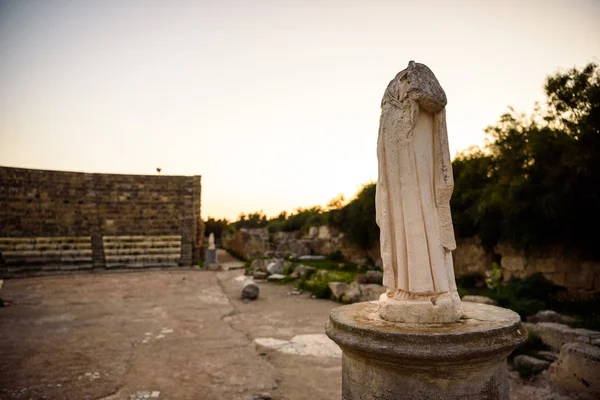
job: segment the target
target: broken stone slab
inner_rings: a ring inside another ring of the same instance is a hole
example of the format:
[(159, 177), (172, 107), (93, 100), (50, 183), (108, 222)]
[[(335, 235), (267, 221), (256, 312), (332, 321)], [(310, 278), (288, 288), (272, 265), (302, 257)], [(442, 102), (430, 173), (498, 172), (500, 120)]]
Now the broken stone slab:
[(285, 340), (261, 337), (254, 339), (254, 343), (258, 346), (279, 351), (286, 354), (296, 355), (301, 356), (328, 357), (336, 358), (341, 357), (342, 353), (340, 348), (324, 334), (304, 334), (295, 336), (290, 340)]
[(551, 362), (526, 355), (517, 355), (513, 360), (513, 365), (515, 369), (519, 372), (520, 376), (525, 377), (538, 374), (550, 367)]
[(542, 310), (534, 315), (527, 318), (527, 322), (538, 323), (543, 322), (560, 323), (558, 324), (572, 325), (577, 322), (577, 319), (573, 317), (560, 314), (552, 310)]
[(538, 351), (536, 352), (536, 356), (541, 359), (543, 359), (550, 362), (553, 362), (557, 360), (559, 354), (555, 352), (551, 351), (541, 350), (543, 351)]
[(272, 262), (267, 265), (266, 269), (269, 274), (283, 274), (284, 270), (283, 262), (279, 261), (275, 261), (277, 262)]
[(291, 277), (296, 279), (298, 278), (307, 280), (311, 278), (316, 272), (317, 271), (315, 268), (301, 264), (296, 266), (292, 274), (291, 273)]
[(268, 275), (269, 274), (265, 271), (254, 271), (253, 274), (253, 278), (259, 280), (263, 280), (267, 279)]
[(371, 270), (366, 272), (365, 277), (366, 275), (367, 282), (365, 283), (372, 284), (376, 284), (381, 285), (383, 280), (383, 272), (375, 270)]
[(385, 287), (377, 284), (360, 284), (356, 281), (349, 284), (342, 282), (330, 282), (328, 285), (331, 291), (333, 298), (343, 303), (353, 303), (365, 301), (373, 301), (378, 299), (381, 294), (385, 293)]
[(498, 303), (494, 300), (490, 298), (485, 296), (473, 295), (467, 295), (462, 298), (462, 301), (467, 301), (475, 303), (485, 304), (489, 305), (498, 306)]
[(562, 324), (545, 322), (539, 323), (527, 323), (523, 323), (523, 324), (529, 332), (541, 339), (544, 344), (556, 351), (560, 350), (561, 346), (567, 343), (576, 342), (580, 342), (592, 345), (594, 340), (600, 339), (600, 332), (586, 329), (576, 328), (572, 328), (567, 325)]
[(247, 281), (243, 286), (241, 293), (241, 299), (256, 300), (259, 296), (260, 290), (258, 286), (258, 285), (251, 281)]
[(321, 255), (305, 255), (298, 257), (298, 260), (305, 261), (321, 261), (326, 259), (326, 257)]
[(575, 342), (565, 344), (561, 348), (558, 360), (552, 364), (549, 370), (549, 378), (551, 382), (560, 387), (570, 390), (574, 390), (578, 392), (600, 394), (600, 348), (589, 344)]
[(348, 284), (341, 282), (330, 282), (328, 285), (332, 293), (333, 298), (343, 303), (355, 303), (360, 301), (361, 292), (360, 291), (360, 285), (355, 281), (354, 283)]
[(363, 284), (359, 285), (359, 289), (360, 293), (359, 301), (374, 301), (379, 299), (382, 294), (386, 292), (386, 288), (379, 284), (372, 283), (368, 284)]
[(268, 276), (267, 280), (270, 281), (281, 281), (285, 279), (286, 277), (285, 275), (281, 274), (273, 274), (269, 276)]

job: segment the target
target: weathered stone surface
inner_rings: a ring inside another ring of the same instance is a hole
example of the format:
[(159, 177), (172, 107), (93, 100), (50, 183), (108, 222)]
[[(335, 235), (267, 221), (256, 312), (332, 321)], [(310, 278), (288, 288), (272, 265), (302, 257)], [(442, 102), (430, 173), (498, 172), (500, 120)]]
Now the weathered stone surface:
[(329, 287), (332, 293), (333, 298), (343, 303), (352, 303), (377, 300), (385, 291), (385, 286), (374, 284), (360, 284), (356, 281), (350, 284), (339, 282), (330, 282)]
[(365, 275), (366, 277), (367, 282), (365, 283), (382, 285), (383, 279), (383, 272), (379, 271), (367, 271)]
[(525, 340), (526, 333), (520, 324), (519, 316), (511, 311), (492, 306), (465, 302), (463, 306), (463, 316), (460, 322), (436, 325), (417, 325), (389, 322), (381, 319), (377, 313), (378, 302), (367, 302), (345, 306), (332, 310), (326, 329), (326, 334), (341, 347), (343, 368), (342, 398), (350, 400), (359, 399), (485, 399), (492, 400), (509, 398), (507, 377), (506, 358), (513, 349)]
[(272, 262), (267, 265), (266, 269), (269, 274), (283, 274), (284, 271), (283, 262), (282, 260), (277, 260), (279, 261)]
[(218, 264), (217, 257), (217, 252), (215, 248), (209, 249), (211, 248), (207, 248), (205, 252), (205, 261), (204, 259), (205, 264)]
[(300, 264), (295, 267), (293, 272), (290, 276), (296, 279), (298, 278), (307, 280), (311, 278), (316, 272), (317, 271), (315, 268), (308, 266)]
[(256, 300), (259, 296), (260, 290), (258, 286), (253, 282), (246, 282), (243, 286), (241, 293), (241, 298), (243, 299)]
[(490, 298), (485, 296), (467, 295), (462, 298), (462, 301), (467, 301), (477, 303), (486, 304), (496, 306), (498, 306), (498, 303), (494, 300)]
[(324, 334), (306, 334), (294, 336), (290, 341), (272, 338), (257, 338), (253, 341), (259, 346), (275, 349), (283, 353), (302, 356), (327, 357), (332, 357), (336, 358), (341, 357), (342, 353), (340, 348)]
[(270, 281), (281, 281), (285, 279), (286, 277), (285, 275), (281, 274), (272, 274), (268, 276), (267, 280)]
[(340, 299), (346, 291), (348, 286), (350, 286), (346, 283), (342, 282), (330, 282), (328, 285), (331, 291), (333, 299)]
[(534, 315), (527, 318), (527, 322), (535, 323), (544, 322), (549, 322), (563, 324), (567, 325), (571, 325), (577, 322), (576, 318), (569, 316), (562, 315), (552, 310), (542, 310)]
[(528, 376), (537, 374), (549, 368), (551, 363), (550, 361), (543, 360), (526, 355), (517, 355), (513, 360), (513, 364), (515, 368), (521, 376)]
[(231, 250), (242, 256), (243, 258), (248, 259), (265, 255), (271, 248), (269, 238), (269, 234), (266, 228), (249, 229), (243, 228), (232, 235), (223, 234), (222, 241), (223, 248)]
[(600, 350), (598, 347), (583, 343), (568, 343), (561, 347), (558, 360), (551, 365), (549, 372), (551, 381), (557, 385), (564, 388), (581, 392), (586, 392), (600, 394)]
[(563, 344), (574, 342), (580, 342), (588, 344), (592, 344), (592, 341), (600, 338), (600, 332), (596, 331), (578, 328), (572, 328), (567, 325), (555, 323), (544, 322), (540, 323), (524, 323), (524, 326), (533, 334), (539, 337), (542, 341), (545, 344), (554, 350), (559, 350)]
[(477, 274), (484, 275), (486, 271), (491, 268), (492, 260), (490, 254), (486, 252), (480, 242), (477, 238), (468, 238), (464, 239), (457, 239), (457, 247), (453, 252), (454, 269), (456, 276), (471, 274)]
[[(0, 167), (0, 181), (6, 189), (0, 203), (0, 237), (91, 237), (92, 261), (94, 267), (106, 267), (102, 236), (140, 236), (181, 235), (179, 265), (198, 265), (203, 237), (203, 226), (200, 216), (200, 176), (176, 176), (95, 174)], [(33, 270), (44, 264), (30, 265)]]
[(359, 286), (360, 294), (360, 300), (361, 302), (378, 300), (381, 295), (387, 291), (383, 285), (372, 283), (374, 284), (362, 284)]
[(307, 260), (318, 261), (325, 260), (326, 258), (325, 256), (321, 255), (304, 255), (299, 257), (298, 256), (298, 260), (303, 261), (309, 261)]
[(556, 361), (558, 357), (558, 353), (556, 352), (545, 350), (541, 350), (543, 351), (538, 351), (535, 353), (536, 357), (547, 361), (552, 362)]
[(385, 90), (381, 105), (381, 116), (377, 143), (378, 171), (376, 201), (376, 219), (381, 232), (380, 240), (384, 274), (383, 283), (387, 288), (387, 293), (380, 298), (379, 316), (389, 321), (417, 323), (453, 322), (460, 318), (460, 299), (457, 293), (451, 252), (456, 246), (449, 204), (454, 185), (448, 140), (445, 109), (447, 101), (445, 93), (432, 71), (423, 64), (410, 61), (406, 69), (398, 73)]
[(343, 303), (354, 303), (360, 301), (361, 292), (360, 291), (360, 286), (357, 281), (350, 284), (340, 282), (330, 282), (328, 285), (332, 293), (332, 297), (337, 300)]
[(253, 278), (258, 280), (262, 280), (267, 279), (269, 275), (268, 274), (266, 271), (254, 271), (253, 274)]

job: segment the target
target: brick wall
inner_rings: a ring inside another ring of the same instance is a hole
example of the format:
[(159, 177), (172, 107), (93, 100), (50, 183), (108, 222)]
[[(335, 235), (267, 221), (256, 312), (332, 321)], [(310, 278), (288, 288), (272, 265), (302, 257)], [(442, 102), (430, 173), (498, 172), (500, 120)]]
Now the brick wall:
[(80, 173), (0, 167), (0, 237), (91, 236), (94, 267), (104, 266), (102, 235), (182, 235), (180, 265), (197, 265), (203, 225), (200, 219), (201, 195), (201, 176), (128, 175)]

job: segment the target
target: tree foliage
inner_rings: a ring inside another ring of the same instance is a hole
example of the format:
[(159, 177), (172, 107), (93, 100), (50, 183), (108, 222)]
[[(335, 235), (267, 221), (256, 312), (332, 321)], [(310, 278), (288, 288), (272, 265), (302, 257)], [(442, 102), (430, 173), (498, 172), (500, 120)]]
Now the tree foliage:
[[(600, 247), (596, 243), (596, 234), (600, 221), (600, 135), (600, 68), (595, 64), (590, 64), (581, 69), (574, 68), (548, 77), (544, 83), (547, 100), (544, 108), (536, 105), (531, 115), (520, 114), (511, 109), (494, 125), (485, 129), (489, 139), (483, 148), (472, 148), (458, 155), (453, 162), (455, 187), (451, 205), (456, 237), (479, 236), (484, 246), (491, 248), (499, 242), (504, 241), (524, 250), (559, 244), (600, 260)], [(268, 227), (271, 232), (280, 231), (307, 230), (311, 226), (330, 224), (345, 233), (347, 238), (363, 248), (371, 247), (380, 236), (375, 220), (375, 182), (365, 185), (353, 199), (345, 205), (343, 195), (332, 199), (325, 210), (320, 207), (300, 209), (289, 215), (284, 212), (269, 220), (260, 212), (242, 216), (233, 224), (237, 227)]]
[(486, 129), (490, 139), (484, 149), (461, 154), (453, 162), (456, 186), (452, 200), (453, 216), (458, 236), (478, 235), (486, 246), (492, 246), (499, 241), (505, 241), (525, 250), (559, 244), (598, 258), (600, 254), (592, 234), (600, 222), (598, 207), (600, 199), (600, 71), (597, 65), (591, 63), (582, 69), (573, 69), (548, 77), (545, 84), (547, 99), (545, 110), (537, 106), (531, 115), (518, 114), (513, 110), (501, 116), (497, 124)]

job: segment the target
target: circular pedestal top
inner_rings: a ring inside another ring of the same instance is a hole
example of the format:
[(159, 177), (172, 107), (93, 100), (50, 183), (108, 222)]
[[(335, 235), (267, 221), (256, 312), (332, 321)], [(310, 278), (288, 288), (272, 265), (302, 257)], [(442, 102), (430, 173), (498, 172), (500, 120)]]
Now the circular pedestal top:
[(410, 360), (451, 360), (459, 356), (464, 361), (501, 356), (505, 356), (515, 347), (527, 338), (526, 330), (522, 327), (519, 315), (510, 310), (478, 303), (462, 302), (462, 317), (456, 322), (440, 324), (411, 324), (391, 322), (382, 319), (378, 314), (379, 302), (375, 301), (347, 305), (332, 310), (326, 329), (328, 336), (344, 350), (375, 358), (388, 358)]

